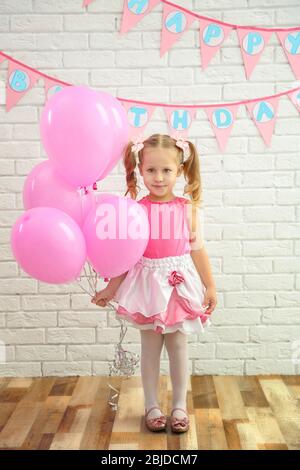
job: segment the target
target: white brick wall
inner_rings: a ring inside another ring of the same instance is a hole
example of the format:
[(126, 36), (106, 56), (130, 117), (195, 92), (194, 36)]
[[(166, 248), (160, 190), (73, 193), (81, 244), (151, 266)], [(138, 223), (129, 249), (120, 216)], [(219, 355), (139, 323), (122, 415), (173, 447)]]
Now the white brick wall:
[[(276, 127), (271, 148), (266, 148), (245, 108), (241, 107), (226, 152), (221, 154), (203, 111), (199, 111), (191, 130), (191, 139), (197, 143), (201, 160), (206, 225), (205, 230), (206, 243), (218, 289), (218, 304), (211, 329), (203, 336), (189, 337), (190, 355), (190, 372), (197, 374), (240, 374), (299, 373), (300, 349), (300, 240), (300, 203), (300, 117), (288, 98), (284, 97), (280, 102)], [(77, 85), (86, 84), (122, 97), (152, 101), (196, 103), (236, 100), (267, 95), (286, 90), (296, 81), (274, 33), (250, 80), (246, 82), (236, 31), (232, 33), (204, 73), (199, 66), (199, 40), (196, 21), (188, 33), (162, 59), (159, 54), (162, 5), (158, 7), (128, 34), (122, 37), (118, 35), (123, 0), (95, 0), (86, 13), (81, 7), (83, 0), (0, 0), (0, 50), (50, 75)], [(31, 279), (19, 268), (12, 255), (9, 243), (11, 227), (18, 216), (23, 212), (22, 189), (26, 177), (32, 168), (46, 157), (39, 138), (39, 120), (44, 98), (42, 81), (7, 114), (4, 106), (7, 62), (0, 67), (0, 346), (7, 359), (0, 364), (0, 376), (75, 375), (108, 374), (108, 361), (113, 358), (114, 347), (119, 335), (118, 323), (110, 311), (101, 310), (90, 304), (88, 296), (76, 285), (53, 286)], [(205, 15), (240, 24), (287, 27), (300, 25), (300, 0), (175, 0), (179, 4)], [(102, 183), (101, 190), (124, 193), (126, 180), (120, 164)], [(159, 109), (146, 132), (167, 132), (167, 127), (163, 111)], [(129, 328), (126, 339), (132, 352), (140, 352), (138, 329)], [(164, 350), (160, 372), (169, 373), (167, 356)], [(176, 190), (181, 195), (183, 180), (178, 183)]]

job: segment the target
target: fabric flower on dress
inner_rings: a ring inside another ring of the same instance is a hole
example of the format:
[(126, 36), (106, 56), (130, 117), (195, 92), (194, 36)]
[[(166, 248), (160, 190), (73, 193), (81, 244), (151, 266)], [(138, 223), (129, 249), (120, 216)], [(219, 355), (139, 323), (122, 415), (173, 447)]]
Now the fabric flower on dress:
[(181, 274), (176, 271), (172, 271), (172, 272), (168, 278), (168, 281), (170, 285), (174, 286), (183, 282), (184, 280), (184, 278)]

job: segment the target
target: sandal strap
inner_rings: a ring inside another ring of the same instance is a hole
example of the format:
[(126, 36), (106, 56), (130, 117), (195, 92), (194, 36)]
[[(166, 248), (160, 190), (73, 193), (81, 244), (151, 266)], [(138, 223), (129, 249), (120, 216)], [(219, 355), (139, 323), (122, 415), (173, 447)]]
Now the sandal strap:
[(176, 409), (177, 410), (182, 411), (188, 416), (187, 410), (186, 410), (182, 408), (174, 408), (173, 410), (172, 408), (171, 417), (173, 413)]
[(146, 408), (145, 411), (146, 417), (147, 417), (150, 412), (155, 409), (158, 409), (160, 412), (161, 410), (159, 406), (155, 406), (151, 407), (147, 412)]

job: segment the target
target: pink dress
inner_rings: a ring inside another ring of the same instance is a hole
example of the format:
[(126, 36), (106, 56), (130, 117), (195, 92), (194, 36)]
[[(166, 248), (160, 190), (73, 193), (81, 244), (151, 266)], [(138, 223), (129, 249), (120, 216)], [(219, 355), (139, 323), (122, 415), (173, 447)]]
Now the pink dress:
[(150, 228), (150, 238), (144, 254), (134, 266), (128, 271), (127, 275), (117, 290), (113, 299), (119, 304), (115, 315), (126, 320), (135, 327), (141, 329), (152, 329), (158, 333), (170, 333), (178, 330), (186, 334), (196, 334), (204, 332), (204, 326), (210, 325), (209, 315), (205, 314), (206, 307), (201, 307), (204, 299), (205, 288), (191, 258), (190, 235), (186, 213), (187, 199), (182, 197), (177, 197), (167, 202), (152, 201), (148, 195), (137, 202), (142, 205), (148, 216)]

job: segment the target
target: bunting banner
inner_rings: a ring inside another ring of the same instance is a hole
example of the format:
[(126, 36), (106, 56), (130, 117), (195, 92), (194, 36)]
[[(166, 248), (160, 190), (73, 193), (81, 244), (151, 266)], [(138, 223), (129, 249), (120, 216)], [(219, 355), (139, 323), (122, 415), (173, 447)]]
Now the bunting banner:
[(9, 61), (8, 73), (7, 77), (6, 90), (6, 111), (9, 111), (12, 107), (16, 105), (19, 100), (34, 86), (39, 77), (37, 73), (33, 71), (28, 71), (24, 66), (18, 65), (11, 61)]
[(215, 135), (218, 142), (219, 147), (222, 152), (224, 151), (235, 121), (237, 112), (239, 106), (240, 105), (236, 104), (229, 107), (225, 105), (221, 106), (214, 106), (204, 109), (208, 117)]
[(244, 64), (247, 79), (249, 79), (251, 74), (259, 60), (271, 36), (272, 32), (268, 31), (263, 31), (259, 32), (252, 29), (246, 29), (238, 28), (237, 31)]
[[(297, 86), (287, 91), (264, 97), (235, 102), (191, 105), (181, 105), (161, 103), (154, 103), (117, 97), (126, 110), (130, 131), (131, 139), (143, 136), (156, 108), (164, 108), (170, 134), (176, 133), (188, 139), (189, 130), (195, 118), (197, 109), (203, 109), (207, 116), (221, 152), (225, 151), (240, 106), (244, 105), (255, 124), (266, 146), (270, 146), (276, 122), (278, 105), (281, 96), (287, 96), (295, 107), (300, 113), (300, 82)], [(45, 91), (45, 101), (55, 93), (59, 92), (64, 87), (73, 85), (45, 74), (25, 64), (18, 61), (4, 53), (0, 51), (0, 65), (8, 61), (6, 88), (6, 109), (8, 113), (39, 80), (43, 80)]]
[(131, 29), (145, 16), (152, 11), (152, 10), (161, 0), (147, 0), (147, 2), (137, 2), (131, 1), (125, 2), (126, 6), (123, 14), (120, 33), (122, 34), (127, 32)]
[(150, 121), (153, 113), (154, 113), (156, 107), (149, 104), (144, 106), (141, 104), (136, 104), (129, 101), (125, 101), (120, 98), (118, 98), (121, 102), (125, 109), (127, 113), (127, 117), (128, 121), (131, 131), (131, 137), (135, 138), (144, 134), (146, 127)]
[(267, 99), (256, 102), (248, 103), (246, 105), (249, 112), (253, 120), (264, 140), (267, 146), (271, 146), (271, 139), (273, 134), (275, 123), (278, 105), (279, 97), (271, 97)]
[(195, 13), (187, 9), (166, 0), (124, 0), (123, 13), (120, 34), (126, 33), (131, 29), (148, 14), (161, 2), (163, 7), (160, 53), (162, 57), (188, 30), (193, 22), (197, 20), (199, 28), (200, 40), (201, 64), (203, 70), (205, 69), (224, 43), (230, 32), (234, 29), (237, 31), (241, 53), (243, 59), (246, 78), (249, 79), (265, 48), (270, 39), (272, 33), (276, 33), (294, 74), (298, 80), (300, 77), (300, 27), (286, 28), (270, 28), (243, 26), (224, 22)]
[(191, 15), (185, 13), (179, 10), (174, 10), (174, 7), (164, 3), (163, 12), (163, 24), (161, 38), (161, 57), (171, 48), (174, 43), (180, 39), (183, 34), (187, 31), (195, 19), (195, 17)]
[(195, 117), (196, 112), (196, 108), (185, 109), (184, 107), (180, 108), (172, 108), (166, 105), (165, 111), (167, 118), (168, 126), (169, 124), (170, 133), (178, 132), (183, 138), (188, 139), (188, 131)]
[(82, 5), (84, 9), (86, 7), (94, 1), (95, 0), (83, 0), (83, 5)]
[(289, 97), (292, 102), (298, 110), (300, 113), (300, 90), (298, 89), (299, 90), (295, 90), (287, 95), (289, 96)]

